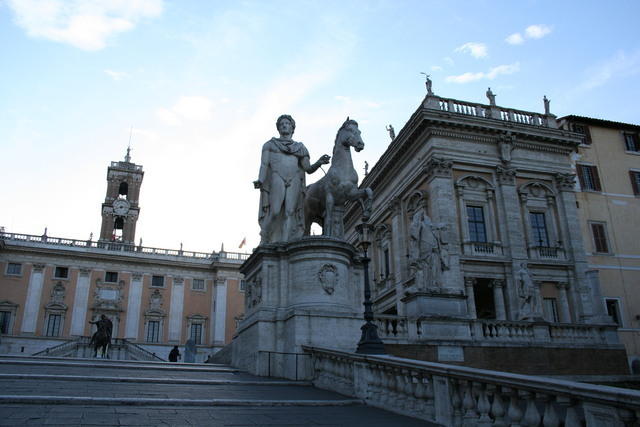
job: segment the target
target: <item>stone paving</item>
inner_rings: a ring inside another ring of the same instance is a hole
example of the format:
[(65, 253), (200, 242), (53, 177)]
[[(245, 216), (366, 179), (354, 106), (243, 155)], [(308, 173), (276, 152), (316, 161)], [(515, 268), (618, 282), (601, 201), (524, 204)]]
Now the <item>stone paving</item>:
[(426, 422), (367, 406), (355, 399), (312, 387), (308, 382), (281, 381), (252, 376), (225, 366), (211, 365), (118, 363), (98, 360), (73, 361), (0, 357), (0, 426), (38, 425), (85, 426), (95, 425), (132, 426), (321, 426), (413, 427), (433, 425)]

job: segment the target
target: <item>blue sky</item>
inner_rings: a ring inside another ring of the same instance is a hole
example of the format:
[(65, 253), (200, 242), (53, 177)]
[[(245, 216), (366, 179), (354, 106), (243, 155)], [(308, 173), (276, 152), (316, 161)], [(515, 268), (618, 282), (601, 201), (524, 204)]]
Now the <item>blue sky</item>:
[[(499, 105), (531, 111), (543, 111), (542, 96), (546, 95), (556, 116), (575, 114), (639, 124), (640, 72), (640, 2), (552, 1), (247, 1), (243, 2), (143, 0), (5, 0), (0, 2), (0, 127), (2, 202), (0, 224), (10, 231), (40, 235), (47, 225), (50, 235), (84, 239), (100, 230), (100, 208), (106, 188), (106, 169), (110, 161), (123, 159), (132, 125), (132, 159), (145, 168), (137, 235), (148, 246), (201, 250), (236, 249), (245, 235), (250, 249), (258, 244), (258, 192), (250, 184), (257, 176), (261, 144), (276, 134), (274, 120), (282, 113), (292, 114), (298, 123), (294, 138), (305, 143), (314, 159), (331, 151), (335, 132), (347, 115), (359, 121), (366, 148), (353, 156), (359, 173), (365, 160), (373, 165), (390, 142), (384, 126), (392, 123), (398, 132), (425, 95), (423, 71), (432, 75), (434, 91), (441, 96), (486, 104), (485, 89), (491, 85)], [(307, 181), (319, 179), (320, 170)]]

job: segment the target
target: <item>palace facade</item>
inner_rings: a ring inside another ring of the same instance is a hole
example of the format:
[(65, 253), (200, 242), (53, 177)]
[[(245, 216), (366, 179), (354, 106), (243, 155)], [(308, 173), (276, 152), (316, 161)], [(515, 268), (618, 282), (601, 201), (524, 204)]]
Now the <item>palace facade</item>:
[(90, 323), (105, 314), (113, 323), (113, 357), (152, 360), (157, 357), (165, 359), (173, 345), (183, 346), (189, 338), (195, 342), (197, 350), (196, 362), (201, 362), (231, 340), (237, 321), (243, 310), (243, 284), (238, 269), (246, 255), (226, 252), (201, 253), (182, 250), (157, 249), (135, 245), (135, 228), (140, 212), (138, 201), (144, 173), (141, 165), (132, 164), (128, 153), (123, 161), (111, 162), (107, 174), (107, 190), (102, 209), (102, 224), (99, 240), (77, 240), (46, 236), (19, 234), (4, 230), (0, 231), (0, 325), (1, 329), (0, 354), (43, 354), (63, 356), (88, 356), (88, 341), (96, 327)]
[[(574, 159), (583, 136), (560, 126), (545, 97), (545, 113), (528, 112), (496, 105), (495, 96), (488, 90), (489, 104), (476, 104), (434, 95), (429, 83), (427, 96), (365, 178), (360, 187), (370, 187), (375, 193), (371, 222), (375, 227), (375, 240), (370, 252), (374, 307), (381, 337), (393, 354), (427, 360), (466, 364), (471, 366), (528, 373), (624, 373), (628, 370), (624, 347), (619, 340), (616, 326), (606, 309), (597, 270), (585, 253), (584, 232), (577, 202)], [(344, 225), (352, 242), (357, 240), (356, 226), (361, 220), (360, 205), (349, 205)], [(594, 351), (602, 355), (594, 364)]]

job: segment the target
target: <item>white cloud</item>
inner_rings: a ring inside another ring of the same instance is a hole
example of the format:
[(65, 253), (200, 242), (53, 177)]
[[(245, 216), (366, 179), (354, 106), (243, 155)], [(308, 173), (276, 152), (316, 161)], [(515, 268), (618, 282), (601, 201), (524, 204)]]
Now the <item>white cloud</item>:
[(431, 67), (431, 71), (435, 71), (434, 72), (438, 71), (442, 71), (444, 69), (440, 66), (436, 65), (432, 66)]
[(455, 64), (454, 60), (450, 57), (444, 57), (443, 60), (444, 62), (450, 66), (456, 65)]
[(619, 51), (611, 57), (599, 64), (588, 69), (586, 72), (589, 76), (580, 87), (587, 90), (595, 88), (603, 85), (608, 81), (614, 78), (630, 76), (640, 73), (640, 50), (628, 54), (623, 51)]
[(104, 48), (111, 35), (133, 29), (140, 19), (158, 17), (163, 11), (163, 0), (95, 0), (91, 1), (77, 0), (8, 0), (8, 5), (14, 12), (17, 25), (25, 29), (28, 35), (35, 38), (41, 38), (68, 44), (84, 50), (94, 51)]
[(469, 72), (459, 75), (450, 76), (446, 77), (445, 82), (452, 83), (463, 84), (484, 79), (493, 80), (500, 75), (512, 74), (520, 70), (519, 62), (512, 64), (506, 64), (491, 68), (488, 72)]
[(468, 42), (459, 47), (455, 49), (455, 52), (461, 52), (468, 53), (476, 58), (482, 58), (487, 56), (487, 46), (482, 43)]
[(351, 98), (346, 96), (336, 95), (335, 98), (336, 100), (341, 101), (346, 103), (350, 103), (351, 102)]
[(213, 119), (213, 111), (214, 105), (211, 100), (203, 96), (181, 96), (174, 106), (169, 109), (165, 108), (160, 108), (156, 111), (156, 115), (164, 122), (175, 127), (185, 121), (207, 121)]
[(552, 29), (548, 26), (541, 24), (539, 25), (532, 25), (526, 28), (525, 33), (528, 38), (539, 39), (551, 33)]
[(524, 39), (520, 33), (515, 33), (510, 35), (504, 40), (509, 44), (514, 45), (518, 45), (524, 43)]
[(111, 77), (114, 81), (119, 81), (129, 76), (129, 74), (125, 72), (116, 71), (108, 69), (105, 69), (104, 72)]

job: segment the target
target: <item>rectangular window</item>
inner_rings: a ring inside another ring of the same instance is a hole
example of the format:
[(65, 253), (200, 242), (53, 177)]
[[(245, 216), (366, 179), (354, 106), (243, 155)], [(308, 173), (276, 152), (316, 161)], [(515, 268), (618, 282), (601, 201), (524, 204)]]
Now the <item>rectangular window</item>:
[(113, 283), (117, 283), (118, 279), (118, 273), (116, 272), (111, 272), (107, 271), (105, 274), (105, 282)]
[(533, 237), (533, 243), (538, 246), (543, 247), (550, 247), (547, 230), (545, 218), (545, 214), (540, 212), (530, 212), (530, 220), (532, 229)]
[(10, 333), (9, 329), (10, 325), (11, 315), (12, 313), (9, 311), (0, 311), (0, 333), (4, 335), (6, 335)]
[(585, 144), (590, 145), (592, 141), (591, 142), (591, 137), (589, 129), (587, 125), (572, 123), (571, 125), (571, 129), (572, 131), (583, 135), (583, 139), (582, 143)]
[(482, 207), (476, 206), (467, 206), (467, 215), (469, 231), (470, 240), (473, 242), (486, 243), (487, 239), (483, 209)]
[(148, 321), (147, 334), (146, 341), (148, 342), (155, 343), (159, 342), (160, 332), (160, 321)]
[(21, 267), (22, 269), (22, 264), (18, 263), (13, 263), (9, 262), (7, 266), (6, 273), (8, 275), (15, 275), (19, 276), (22, 272)]
[(205, 288), (205, 286), (204, 279), (193, 279), (192, 282), (192, 289), (195, 290), (204, 290)]
[(193, 339), (196, 345), (200, 345), (201, 343), (202, 328), (202, 324), (191, 324), (190, 338)]
[(58, 314), (49, 314), (47, 324), (45, 336), (54, 337), (60, 336), (60, 329), (61, 325), (62, 315)]
[(63, 279), (67, 279), (69, 274), (69, 270), (68, 267), (55, 267), (54, 276), (56, 278)]
[(598, 171), (596, 166), (586, 165), (577, 165), (577, 169), (579, 181), (581, 186), (582, 190), (601, 191), (601, 186)]
[(595, 252), (602, 253), (609, 253), (609, 249), (608, 246), (606, 233), (605, 224), (601, 223), (590, 223), (593, 236)]
[(560, 320), (558, 316), (556, 298), (543, 298), (543, 309), (544, 319), (549, 322), (556, 323)]
[(618, 326), (623, 327), (620, 307), (618, 299), (611, 299), (607, 298), (605, 301), (607, 313)]
[(632, 187), (635, 196), (636, 195), (640, 195), (640, 171), (629, 171)]
[(244, 279), (241, 279), (239, 283), (239, 289), (241, 292), (245, 292), (246, 288), (246, 283)]
[(154, 275), (152, 277), (152, 281), (151, 286), (154, 287), (164, 287), (164, 276), (160, 276)]
[(625, 141), (625, 145), (626, 151), (629, 151), (636, 152), (640, 151), (640, 144), (638, 139), (638, 135), (633, 133), (625, 133), (624, 135)]

